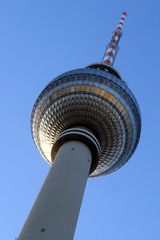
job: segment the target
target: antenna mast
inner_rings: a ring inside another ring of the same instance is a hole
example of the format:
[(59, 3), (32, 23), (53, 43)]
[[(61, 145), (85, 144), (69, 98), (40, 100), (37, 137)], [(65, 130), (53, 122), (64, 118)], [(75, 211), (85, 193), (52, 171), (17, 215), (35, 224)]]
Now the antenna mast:
[(117, 53), (119, 49), (118, 44), (120, 39), (122, 35), (122, 29), (125, 19), (127, 15), (127, 13), (126, 12), (122, 12), (122, 14), (119, 22), (117, 26), (115, 31), (113, 33), (112, 38), (110, 42), (107, 46), (102, 62), (102, 64), (103, 64), (107, 65), (112, 66), (115, 60)]

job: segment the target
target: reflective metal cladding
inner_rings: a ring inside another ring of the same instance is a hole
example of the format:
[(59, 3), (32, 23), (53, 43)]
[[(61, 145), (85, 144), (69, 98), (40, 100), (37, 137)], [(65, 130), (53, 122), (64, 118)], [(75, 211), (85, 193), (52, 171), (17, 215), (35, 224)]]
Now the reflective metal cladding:
[(110, 173), (118, 169), (126, 163), (132, 155), (136, 148), (139, 140), (141, 128), (141, 122), (139, 108), (136, 99), (125, 83), (113, 67), (102, 64), (94, 64), (86, 68), (73, 70), (65, 73), (59, 76), (49, 83), (41, 93), (38, 98), (33, 108), (31, 120), (31, 126), (33, 138), (38, 149), (44, 158), (51, 164), (55, 160), (51, 158), (51, 151), (59, 136), (64, 130), (74, 126), (79, 126), (86, 127), (92, 131), (99, 141), (101, 149), (99, 155), (97, 168), (89, 176), (93, 177)]

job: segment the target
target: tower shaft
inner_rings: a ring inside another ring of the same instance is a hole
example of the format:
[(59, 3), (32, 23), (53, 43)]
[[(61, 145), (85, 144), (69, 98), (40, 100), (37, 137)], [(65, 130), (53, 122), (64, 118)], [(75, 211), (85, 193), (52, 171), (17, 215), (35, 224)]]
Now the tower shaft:
[(72, 240), (74, 235), (77, 220), (79, 212), (84, 190), (89, 173), (91, 164), (91, 153), (89, 149), (86, 145), (81, 142), (77, 141), (69, 141), (61, 146), (56, 156), (52, 167), (37, 198), (35, 203), (22, 230), (18, 239), (23, 240), (36, 240), (34, 239), (43, 240), (64, 240)]
[(127, 16), (126, 12), (123, 12), (121, 16), (120, 20), (117, 26), (115, 31), (113, 33), (112, 38), (110, 42), (107, 46), (102, 62), (103, 64), (107, 65), (112, 66), (115, 60), (115, 58), (119, 48), (118, 45), (120, 39), (122, 35), (122, 29), (126, 16)]

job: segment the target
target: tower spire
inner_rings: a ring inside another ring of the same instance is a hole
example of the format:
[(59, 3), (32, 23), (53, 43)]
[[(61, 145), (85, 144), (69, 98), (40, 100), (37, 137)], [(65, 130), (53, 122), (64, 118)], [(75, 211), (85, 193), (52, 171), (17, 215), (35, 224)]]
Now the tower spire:
[(110, 42), (107, 46), (102, 62), (103, 64), (112, 66), (114, 62), (115, 58), (119, 48), (118, 45), (120, 39), (122, 35), (122, 30), (125, 19), (127, 15), (127, 13), (126, 12), (122, 12), (122, 14), (119, 22), (117, 26), (115, 31), (113, 33), (112, 38)]

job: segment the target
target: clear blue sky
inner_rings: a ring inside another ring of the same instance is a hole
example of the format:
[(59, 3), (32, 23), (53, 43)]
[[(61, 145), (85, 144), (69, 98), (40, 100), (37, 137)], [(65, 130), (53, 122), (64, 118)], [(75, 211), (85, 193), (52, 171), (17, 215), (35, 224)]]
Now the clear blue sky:
[(142, 133), (139, 145), (132, 159), (120, 170), (110, 175), (88, 180), (74, 240), (90, 239), (95, 240), (107, 239), (112, 240), (141, 240), (160, 239), (160, 153), (160, 80), (159, 76), (160, 66), (159, 58), (160, 54), (160, 12), (160, 2), (155, 0), (136, 0), (132, 1), (114, 0), (38, 0), (1, 0), (0, 5), (0, 82), (1, 86), (0, 101), (1, 105), (0, 144), (1, 148), (0, 189), (0, 239), (11, 240), (18, 236), (30, 209), (48, 171), (49, 167), (39, 154), (32, 141), (30, 130), (30, 118), (32, 107), (39, 93), (48, 82), (60, 73), (87, 65), (101, 60), (106, 45), (109, 40), (123, 10), (127, 10), (128, 14), (120, 43), (120, 50), (114, 65), (118, 70), (135, 95), (139, 103), (142, 115)]

